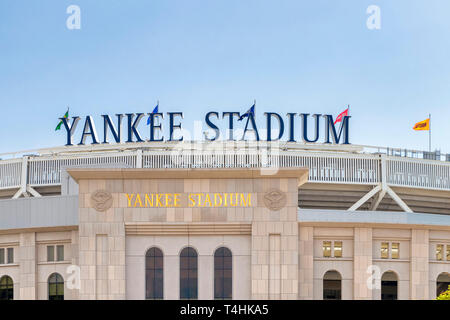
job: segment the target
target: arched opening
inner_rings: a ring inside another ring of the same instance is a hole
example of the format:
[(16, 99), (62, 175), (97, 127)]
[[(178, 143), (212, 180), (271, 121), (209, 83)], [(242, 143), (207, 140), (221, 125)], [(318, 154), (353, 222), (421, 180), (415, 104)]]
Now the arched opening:
[(387, 271), (382, 275), (381, 282), (381, 300), (397, 300), (398, 298), (398, 279), (396, 273), (395, 273), (391, 271)]
[(436, 281), (436, 296), (438, 296), (443, 292), (449, 289), (450, 283), (450, 274), (444, 272), (439, 275)]
[(48, 299), (51, 300), (64, 300), (64, 281), (63, 277), (59, 274), (58, 273), (54, 273), (49, 276), (48, 281)]
[(147, 251), (146, 256), (145, 262), (146, 282), (146, 299), (163, 299), (163, 253), (159, 248), (153, 247)]
[(180, 299), (198, 299), (198, 255), (195, 249), (191, 247), (186, 247), (181, 251), (180, 256)]
[(232, 253), (228, 248), (224, 247), (220, 247), (215, 251), (214, 256), (214, 298), (223, 300), (228, 299), (232, 299)]
[(0, 300), (13, 300), (13, 282), (12, 278), (6, 275), (0, 278)]
[(341, 300), (342, 282), (342, 278), (339, 272), (335, 271), (336, 270), (331, 270), (326, 272), (323, 278), (323, 299), (326, 300)]

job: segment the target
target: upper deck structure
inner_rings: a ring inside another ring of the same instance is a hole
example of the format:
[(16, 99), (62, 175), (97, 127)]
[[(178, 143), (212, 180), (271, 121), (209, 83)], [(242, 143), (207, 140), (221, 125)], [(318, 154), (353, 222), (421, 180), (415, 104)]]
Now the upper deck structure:
[[(75, 146), (25, 151), (20, 153), (7, 155), (11, 159), (0, 160), (0, 197), (5, 199), (31, 196), (36, 197), (74, 193), (67, 188), (69, 176), (63, 172), (73, 167), (157, 168), (262, 168), (268, 174), (277, 168), (307, 167), (309, 171), (308, 183), (299, 191), (299, 208), (318, 209), (399, 211), (429, 213), (450, 214), (450, 166), (449, 155), (442, 157), (435, 153), (350, 145), (312, 144), (277, 142), (254, 143), (242, 141), (230, 142), (179, 142), (102, 144), (86, 146)], [(424, 158), (432, 158), (440, 160), (430, 160)]]

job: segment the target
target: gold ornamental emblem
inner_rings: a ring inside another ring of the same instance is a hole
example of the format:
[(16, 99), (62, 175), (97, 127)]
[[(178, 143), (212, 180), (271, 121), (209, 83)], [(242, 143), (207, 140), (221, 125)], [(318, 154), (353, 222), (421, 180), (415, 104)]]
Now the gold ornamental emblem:
[(286, 206), (287, 198), (285, 193), (280, 190), (276, 189), (272, 189), (264, 194), (264, 203), (267, 208), (273, 211), (278, 211), (285, 207)]
[(94, 209), (100, 212), (103, 212), (107, 210), (112, 207), (113, 202), (113, 198), (110, 192), (103, 190), (98, 190), (91, 194), (91, 204)]

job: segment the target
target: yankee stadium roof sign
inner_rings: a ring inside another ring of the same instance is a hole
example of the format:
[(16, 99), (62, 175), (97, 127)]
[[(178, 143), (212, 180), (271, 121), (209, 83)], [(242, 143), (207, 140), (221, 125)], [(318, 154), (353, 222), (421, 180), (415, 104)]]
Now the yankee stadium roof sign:
[[(204, 116), (204, 122), (208, 128), (204, 137), (206, 141), (225, 140), (239, 140), (272, 141), (283, 140), (289, 142), (295, 142), (298, 135), (303, 142), (314, 143), (319, 141), (321, 128), (323, 128), (323, 143), (349, 144), (349, 116), (338, 117), (335, 122), (332, 115), (297, 113), (288, 113), (283, 116), (275, 112), (265, 112), (266, 124), (265, 128), (258, 128), (255, 119), (255, 113), (253, 107), (243, 114), (231, 111), (224, 112), (210, 111)], [(92, 144), (115, 142), (119, 143), (124, 142), (128, 143), (150, 141), (183, 141), (182, 128), (183, 112), (153, 112), (151, 113), (134, 113), (116, 114), (113, 118), (109, 115), (102, 115), (103, 133), (101, 138), (97, 133), (93, 117), (89, 115), (84, 118), (84, 124), (81, 134), (81, 138), (78, 144), (83, 146), (88, 140)], [(77, 116), (60, 118), (67, 135), (66, 146), (74, 145), (73, 137), (81, 118)], [(140, 122), (143, 118), (147, 118), (147, 135), (144, 136), (138, 127)], [(168, 135), (164, 136), (164, 119), (168, 130)], [(226, 133), (221, 135), (220, 124), (226, 128)], [(242, 123), (240, 131), (236, 130), (238, 123)], [(126, 132), (122, 130), (124, 121), (126, 125)], [(335, 125), (339, 122), (338, 129)], [(111, 134), (111, 140), (107, 135)]]

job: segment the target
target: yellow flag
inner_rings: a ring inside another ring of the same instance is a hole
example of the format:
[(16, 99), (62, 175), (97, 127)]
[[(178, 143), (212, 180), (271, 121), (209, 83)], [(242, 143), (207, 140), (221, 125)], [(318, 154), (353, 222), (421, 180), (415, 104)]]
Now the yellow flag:
[(429, 118), (425, 120), (419, 122), (414, 125), (413, 130), (429, 130), (430, 128), (429, 124), (430, 120)]

